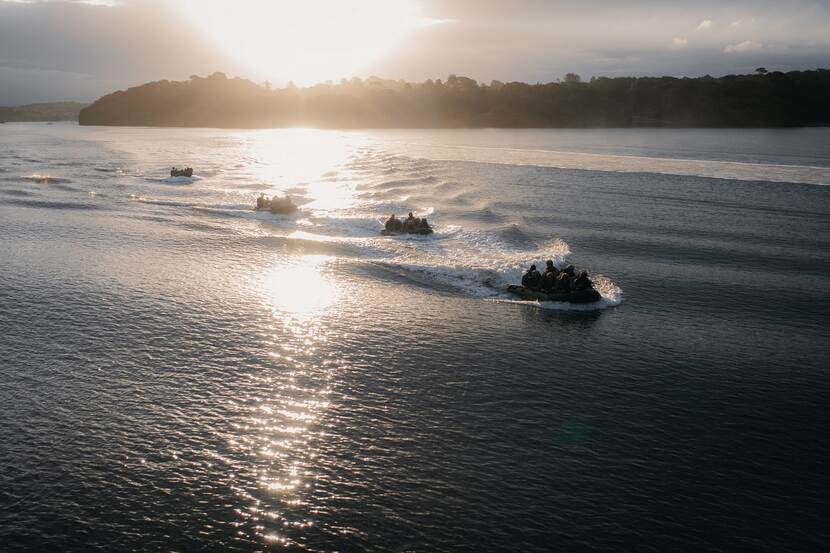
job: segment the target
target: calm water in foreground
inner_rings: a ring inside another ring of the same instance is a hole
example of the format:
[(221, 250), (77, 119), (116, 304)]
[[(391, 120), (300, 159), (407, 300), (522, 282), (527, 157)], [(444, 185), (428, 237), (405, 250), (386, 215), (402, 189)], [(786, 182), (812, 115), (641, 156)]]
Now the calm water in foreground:
[[(56, 551), (268, 550), (349, 551), (818, 551), (830, 549), (830, 412), (830, 129), (781, 130), (442, 131), (358, 132), (79, 128), (73, 125), (4, 124), (0, 134), (0, 550)], [(526, 265), (550, 258), (590, 269), (604, 298), (588, 309), (511, 302), (502, 290)], [(427, 238), (380, 238), (383, 217), (411, 210), (428, 215), (438, 232)], [(250, 210), (259, 192), (288, 194), (303, 208), (297, 217), (275, 216)], [(171, 165), (193, 165), (195, 179), (165, 179)]]

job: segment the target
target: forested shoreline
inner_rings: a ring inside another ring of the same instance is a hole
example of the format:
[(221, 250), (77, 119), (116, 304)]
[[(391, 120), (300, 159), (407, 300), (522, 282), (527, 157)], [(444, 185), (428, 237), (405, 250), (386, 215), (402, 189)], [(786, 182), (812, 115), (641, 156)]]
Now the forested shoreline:
[(50, 103), (27, 104), (29, 105), (6, 107), (0, 107), (0, 122), (36, 122), (59, 121), (77, 121), (79, 118), (79, 112), (86, 104), (75, 102), (49, 102)]
[(782, 127), (830, 124), (830, 70), (770, 72), (760, 68), (755, 74), (688, 78), (660, 77), (593, 78), (585, 83), (576, 75), (570, 73), (564, 81), (534, 84), (493, 81), (487, 85), (463, 76), (450, 75), (447, 79), (414, 83), (376, 78), (343, 80), (300, 89), (291, 83), (282, 89), (216, 73), (207, 77), (192, 76), (188, 81), (156, 81), (104, 96), (80, 112), (80, 125), (102, 125), (261, 128), (302, 126), (324, 128), (487, 128), (670, 127)]

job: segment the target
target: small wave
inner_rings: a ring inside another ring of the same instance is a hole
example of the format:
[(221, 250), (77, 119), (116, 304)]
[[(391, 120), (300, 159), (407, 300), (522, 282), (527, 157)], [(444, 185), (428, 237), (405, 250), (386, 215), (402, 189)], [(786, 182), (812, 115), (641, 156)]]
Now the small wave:
[(83, 192), (83, 190), (82, 189), (71, 186), (69, 186), (65, 184), (55, 184), (50, 188), (54, 189), (66, 191), (71, 192)]
[(234, 231), (226, 226), (214, 225), (202, 222), (183, 222), (178, 225), (189, 230), (214, 234), (232, 234)]
[(453, 191), (464, 191), (471, 190), (471, 187), (469, 185), (456, 180), (447, 180), (439, 183), (437, 188), (443, 192), (446, 193)]
[(466, 210), (458, 214), (460, 218), (476, 222), (487, 223), (502, 223), (507, 221), (507, 217), (496, 212), (487, 204), (480, 207)]
[(22, 180), (35, 183), (42, 184), (70, 183), (72, 180), (67, 178), (51, 176), (51, 175), (32, 174), (21, 177)]
[(522, 245), (526, 246), (534, 244), (533, 239), (519, 228), (516, 224), (512, 224), (496, 232), (499, 239), (511, 244)]
[(264, 210), (256, 210), (247, 205), (243, 206), (237, 205), (190, 205), (191, 208), (202, 213), (212, 216), (235, 218), (254, 219), (262, 221), (272, 221), (290, 219), (295, 219), (300, 215), (299, 211), (289, 215), (285, 215), (273, 214)]
[(128, 199), (151, 205), (156, 205), (170, 207), (193, 207), (193, 204), (178, 201), (170, 200), (163, 200), (151, 198), (148, 198), (131, 194)]
[(386, 180), (365, 186), (365, 187), (376, 190), (380, 190), (401, 189), (414, 186), (420, 186), (426, 184), (431, 184), (437, 182), (437, 178), (430, 175), (403, 179), (398, 179)]
[(0, 190), (0, 194), (4, 194), (5, 195), (22, 197), (27, 196), (36, 196), (33, 192), (23, 190), (11, 189), (6, 190)]
[(273, 190), (272, 185), (258, 182), (251, 183), (247, 183), (233, 184), (232, 188), (239, 190), (245, 190), (266, 191)]
[(9, 199), (2, 202), (4, 203), (26, 207), (65, 210), (93, 210), (102, 209), (102, 207), (98, 205), (85, 203), (60, 202), (41, 200), (27, 200)]

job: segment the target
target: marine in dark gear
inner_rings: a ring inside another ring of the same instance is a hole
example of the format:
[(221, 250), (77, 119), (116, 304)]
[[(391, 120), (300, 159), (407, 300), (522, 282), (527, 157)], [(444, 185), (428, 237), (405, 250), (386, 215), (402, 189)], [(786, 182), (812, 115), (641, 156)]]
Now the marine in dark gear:
[(556, 280), (559, 274), (559, 270), (553, 264), (552, 260), (546, 260), (546, 267), (544, 272), (542, 275), (542, 282), (541, 286), (543, 291), (551, 291), (555, 288)]
[(531, 265), (527, 272), (523, 275), (522, 280), (522, 286), (523, 286), (532, 290), (538, 290), (541, 288), (542, 280), (541, 274), (537, 270), (535, 265)]
[(385, 224), (385, 229), (390, 232), (394, 232), (398, 230), (398, 227), (402, 225), (399, 219), (398, 220), (394, 214), (392, 214)]
[(193, 168), (189, 167), (183, 169), (179, 169), (175, 167), (172, 167), (170, 173), (170, 177), (193, 177)]
[(558, 293), (566, 293), (571, 291), (572, 279), (570, 274), (564, 270), (558, 275), (554, 288), (554, 291)]
[(593, 288), (593, 283), (588, 276), (587, 270), (586, 272), (584, 269), (574, 281), (571, 288), (575, 291), (583, 290)]

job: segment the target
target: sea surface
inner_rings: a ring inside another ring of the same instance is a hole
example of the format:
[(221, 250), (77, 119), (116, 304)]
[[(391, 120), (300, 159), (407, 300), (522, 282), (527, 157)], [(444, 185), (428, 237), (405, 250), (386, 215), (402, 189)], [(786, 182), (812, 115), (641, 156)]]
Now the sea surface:
[[(721, 551), (818, 552), (830, 548), (830, 129), (748, 130), (544, 130), (364, 131), (93, 128), (67, 124), (0, 124), (0, 551)], [(603, 298), (589, 306), (514, 301), (504, 290), (530, 264), (549, 260), (589, 270)], [(437, 232), (429, 237), (380, 237), (385, 217), (410, 211), (429, 218)], [(287, 195), (302, 208), (293, 217), (253, 211), (259, 193)], [(194, 167), (194, 178), (168, 178), (173, 165)]]

